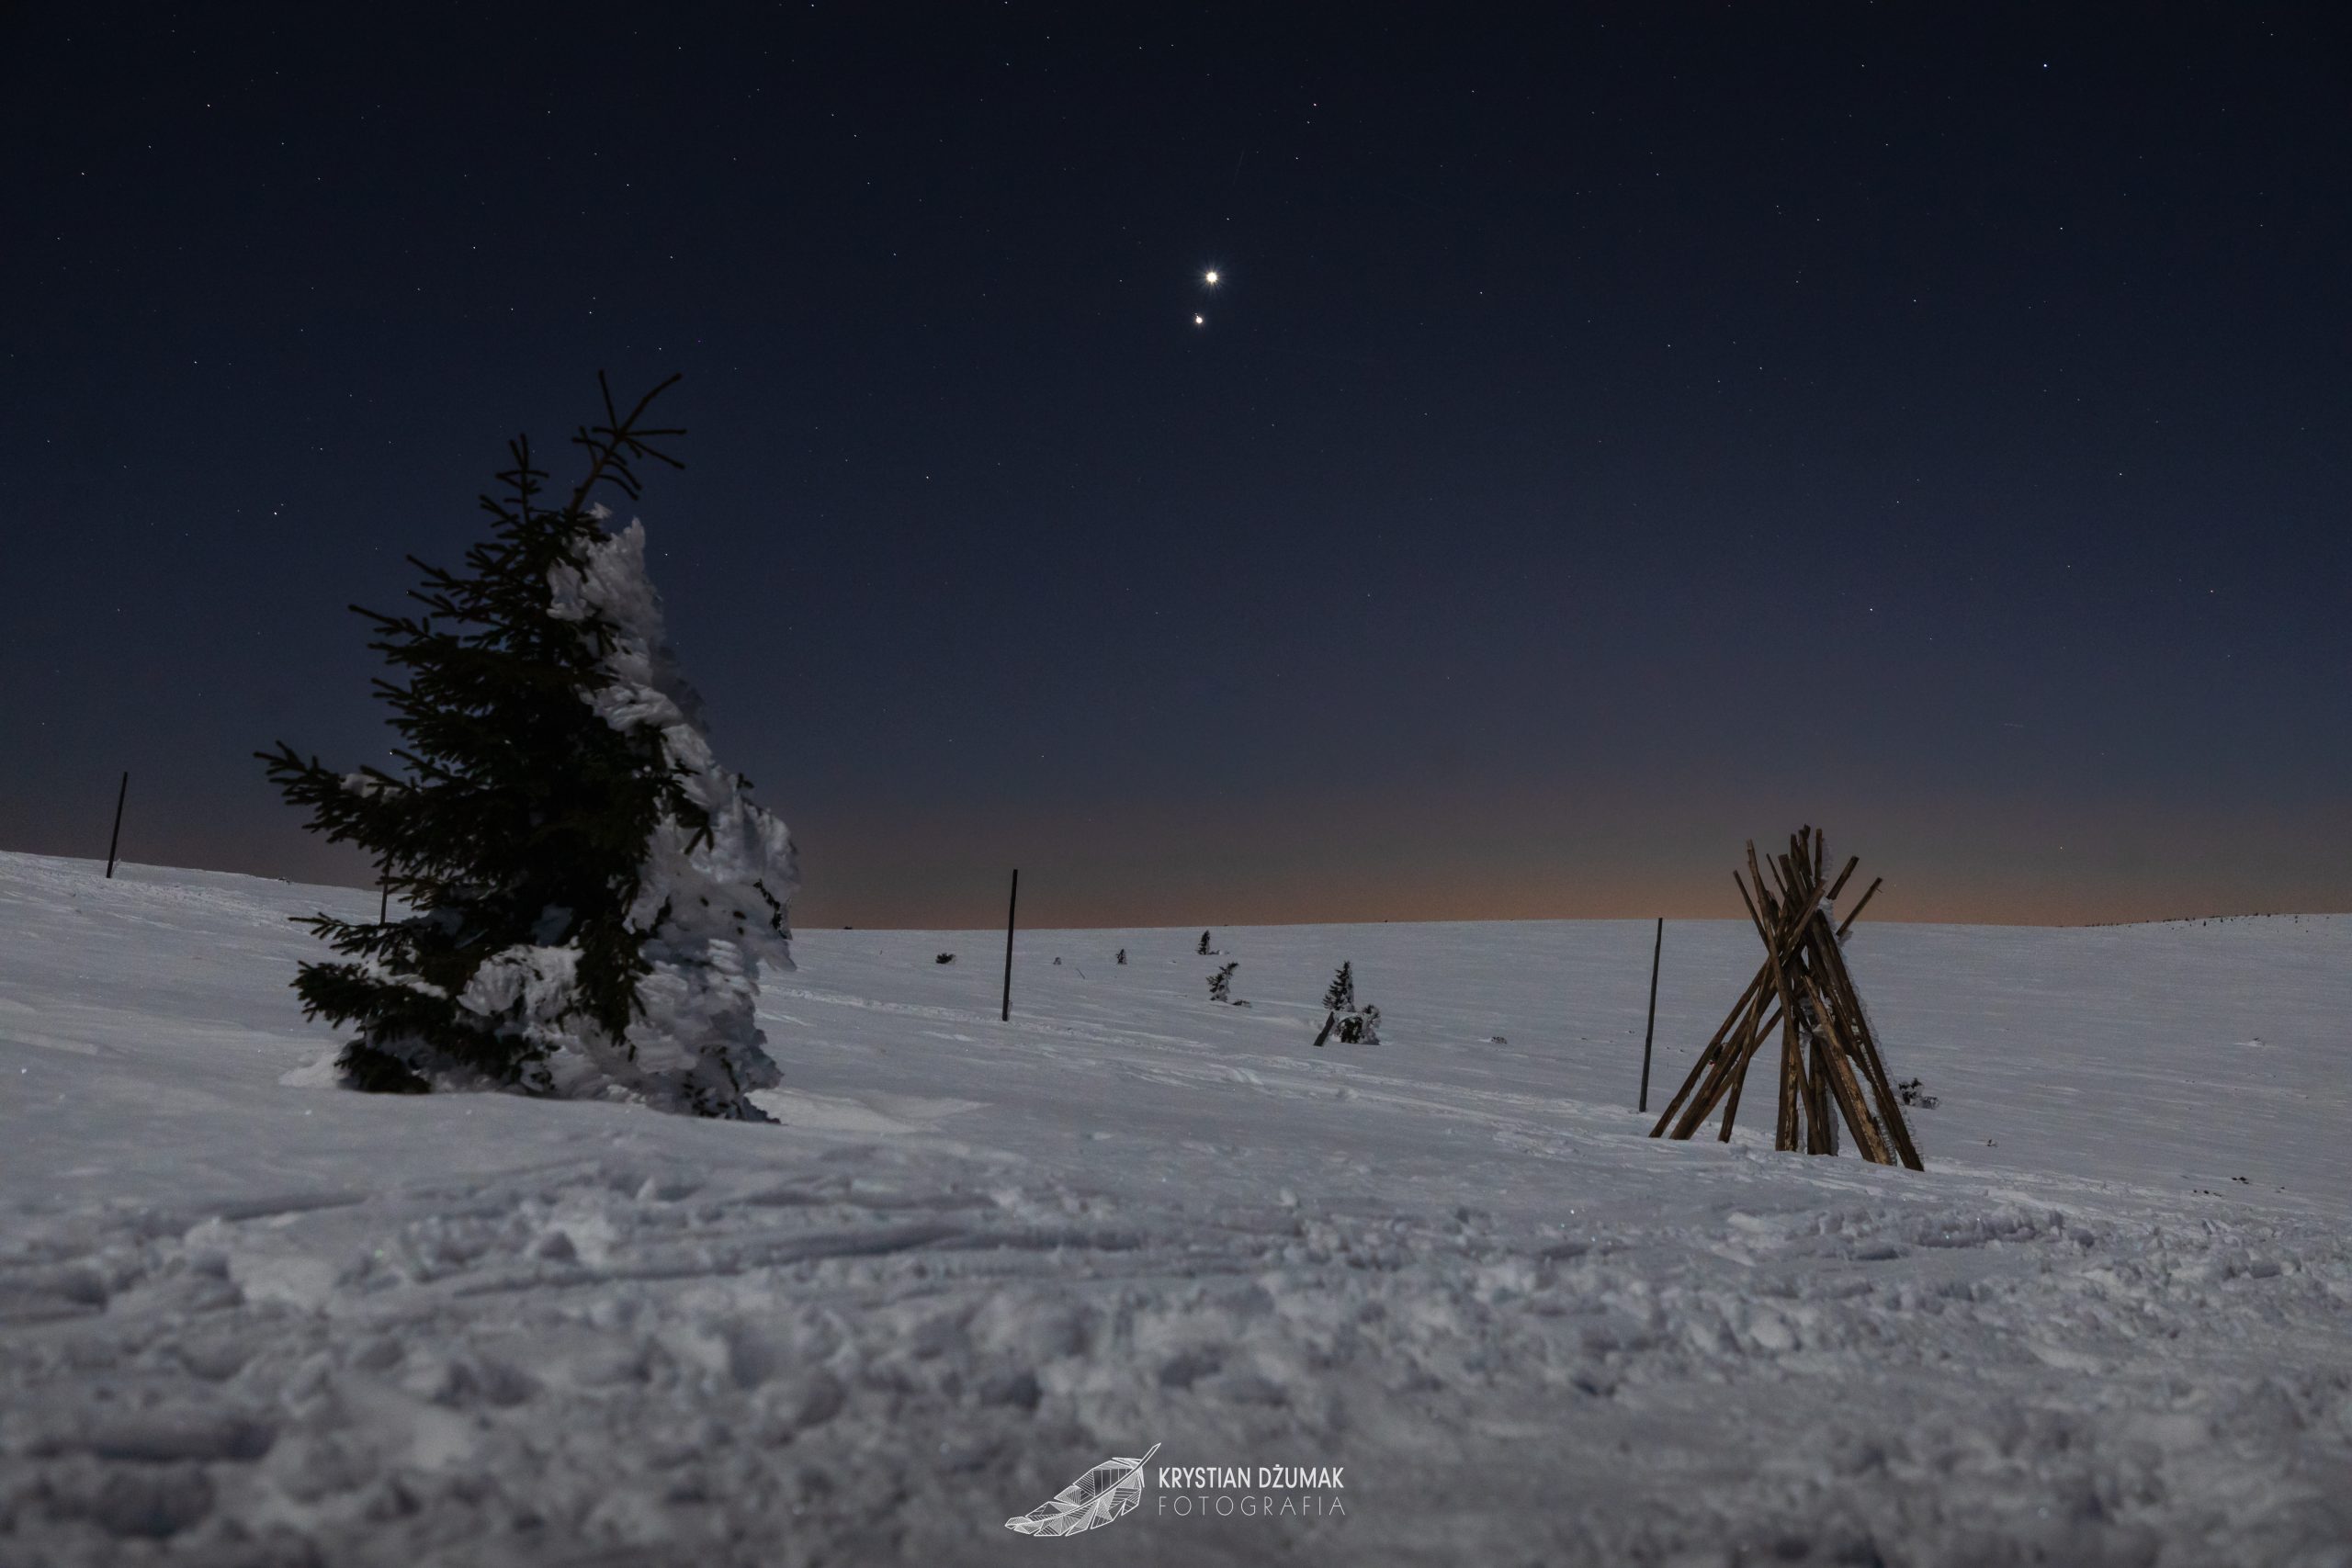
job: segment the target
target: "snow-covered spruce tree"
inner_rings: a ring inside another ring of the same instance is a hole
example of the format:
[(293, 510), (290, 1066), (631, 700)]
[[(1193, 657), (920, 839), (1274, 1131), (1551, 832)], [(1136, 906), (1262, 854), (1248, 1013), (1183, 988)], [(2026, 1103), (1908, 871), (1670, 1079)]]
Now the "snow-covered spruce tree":
[(1208, 979), (1210, 998), (1213, 1002), (1225, 1003), (1230, 1001), (1230, 987), (1232, 976), (1238, 967), (1238, 962), (1229, 962), (1217, 969)]
[(635, 501), (640, 459), (680, 465), (648, 443), (684, 432), (646, 427), (646, 410), (674, 376), (619, 417), (605, 388), (604, 423), (577, 433), (587, 471), (561, 506), (547, 506), (526, 439), (512, 442), (503, 496), (482, 498), (495, 526), (454, 572), (418, 562), (422, 615), (388, 615), (359, 609), (398, 679), (377, 682), (401, 739), (398, 771), (337, 772), (285, 746), (259, 755), (288, 800), (310, 813), (309, 829), (368, 850), (408, 913), (380, 925), (317, 915), (306, 920), (343, 960), (303, 964), (295, 985), (307, 1014), (356, 1028), (338, 1061), (347, 1084), (383, 1092), (497, 1087), (539, 1095), (632, 1100), (711, 1117), (766, 1121), (747, 1096), (781, 1079), (754, 1019), (760, 964), (791, 968), (786, 905), (796, 888), (795, 851), (784, 823), (749, 799), (750, 781), (718, 765), (707, 742), (699, 696), (681, 678), (663, 634), (661, 602), (646, 573), (641, 524), (610, 534), (594, 493), (605, 484)]
[(1353, 1011), (1356, 1005), (1351, 964), (1344, 961), (1326, 992), (1323, 1003), (1329, 1011)]

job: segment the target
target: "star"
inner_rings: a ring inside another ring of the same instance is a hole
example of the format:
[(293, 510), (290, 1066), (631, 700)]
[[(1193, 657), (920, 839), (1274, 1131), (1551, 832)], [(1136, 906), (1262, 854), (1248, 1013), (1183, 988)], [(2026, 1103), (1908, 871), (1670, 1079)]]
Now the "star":
[(1193, 321), (1196, 327), (1204, 326), (1204, 318), (1203, 315), (1196, 313), (1193, 318)]
[(1206, 272), (1204, 280), (1206, 284), (1213, 286), (1216, 285), (1220, 279), (1217, 270), (1212, 269)]

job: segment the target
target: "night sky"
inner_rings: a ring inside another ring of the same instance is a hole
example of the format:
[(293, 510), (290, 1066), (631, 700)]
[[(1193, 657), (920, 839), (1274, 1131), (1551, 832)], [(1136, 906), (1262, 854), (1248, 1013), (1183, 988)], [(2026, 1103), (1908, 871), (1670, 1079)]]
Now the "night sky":
[(485, 525), (473, 502), (519, 431), (558, 459), (605, 369), (630, 394), (674, 371), (684, 474), (655, 478), (641, 505), (676, 646), (710, 706), (715, 741), (801, 841), (801, 924), (987, 924), (1014, 864), (1036, 924), (1736, 914), (1739, 845), (1815, 821), (1888, 882), (1872, 918), (2041, 921), (2352, 908), (2352, 64), (2333, 7), (1591, 6), (1506, 27), (1503, 10), (857, 7), (666, 8), (8, 6), (0, 24), (0, 442), (9, 511), (0, 674), (0, 848), (103, 856), (119, 771), (130, 769), (129, 859), (364, 883), (365, 863), (303, 833), (250, 754), (281, 739), (349, 766), (389, 746), (353, 602), (396, 608), (417, 555), (452, 563)]

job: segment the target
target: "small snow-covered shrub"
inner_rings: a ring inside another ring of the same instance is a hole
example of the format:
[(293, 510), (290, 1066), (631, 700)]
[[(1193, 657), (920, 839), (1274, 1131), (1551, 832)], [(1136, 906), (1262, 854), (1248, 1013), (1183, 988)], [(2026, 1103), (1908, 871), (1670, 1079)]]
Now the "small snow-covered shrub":
[(1238, 962), (1228, 962), (1220, 967), (1207, 979), (1211, 1001), (1223, 1003), (1231, 1001), (1230, 991), (1231, 978), (1238, 967)]
[(1939, 1097), (1924, 1092), (1921, 1079), (1915, 1077), (1897, 1082), (1895, 1088), (1898, 1100), (1903, 1106), (1923, 1109), (1934, 1109), (1939, 1102)]
[(1335, 1032), (1340, 1043), (1378, 1043), (1379, 1011), (1375, 1005), (1358, 1005), (1351, 963), (1343, 962), (1325, 993), (1323, 1003), (1327, 1010), (1327, 1022), (1315, 1042), (1319, 1045)]
[(953, 964), (956, 960), (956, 954), (951, 952), (943, 952), (936, 954), (933, 962), (937, 964)]

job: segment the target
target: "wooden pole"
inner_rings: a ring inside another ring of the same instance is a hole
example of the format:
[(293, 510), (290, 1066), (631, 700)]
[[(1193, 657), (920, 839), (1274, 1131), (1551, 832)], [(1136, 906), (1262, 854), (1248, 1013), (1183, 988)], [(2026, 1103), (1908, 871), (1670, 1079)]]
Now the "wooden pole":
[(1720, 1141), (1728, 1142), (1747, 1070), (1752, 1058), (1781, 1022), (1781, 1015), (1770, 993), (1751, 989), (1739, 1027), (1714, 1059), (1713, 1073), (1669, 1134), (1679, 1140), (1690, 1138), (1700, 1125), (1721, 1105), (1724, 1111)]
[[(1744, 1007), (1735, 1032), (1729, 1035), (1714, 1056), (1710, 1076), (1689, 1104), (1670, 1135), (1678, 1140), (1688, 1139), (1722, 1100), (1729, 1088), (1745, 1069), (1747, 1055), (1755, 1049), (1755, 1042), (1759, 1039), (1758, 1023), (1770, 1001), (1769, 994), (1752, 990)], [(1768, 1032), (1779, 1020), (1776, 1010), (1760, 1027)]]
[(1838, 927), (1836, 935), (1842, 938), (1859, 917), (1871, 897), (1883, 884), (1883, 877), (1873, 881)]
[[(1816, 1071), (1852, 1133), (1858, 1149), (1873, 1164), (1896, 1165), (1896, 1156), (1880, 1137), (1878, 1128), (1871, 1122), (1848, 1058), (1852, 1053), (1849, 1041), (1844, 1037), (1830, 1000), (1809, 974), (1804, 981), (1828, 1040), (1816, 1036), (1815, 1057)], [(1828, 1153), (1836, 1153), (1834, 1129), (1830, 1130)]]
[(119, 833), (127, 795), (128, 774), (126, 770), (122, 774), (118, 799), (118, 807), (110, 841), (106, 877), (111, 880), (115, 871), (119, 838)]
[(1747, 1068), (1767, 1032), (1777, 1023), (1777, 1017), (1762, 1019), (1764, 998), (1759, 995), (1756, 1006), (1755, 1027), (1749, 1031), (1749, 1045), (1735, 1064), (1721, 1095), (1724, 1110), (1718, 1140), (1726, 1144), (1730, 1142)]
[(1017, 907), (1018, 872), (1017, 867), (1012, 874), (1011, 893), (1008, 905), (1008, 919), (1003, 986), (1003, 996), (1001, 1021), (1010, 1022), (1010, 995), (1013, 958), (1014, 919)]
[(1686, 1098), (1704, 1081), (1716, 1066), (1724, 1042), (1747, 1010), (1756, 990), (1763, 983), (1760, 970), (1706, 1045), (1649, 1135), (1655, 1137), (1663, 1135)]
[(1662, 942), (1663, 919), (1659, 917), (1654, 941), (1653, 971), (1650, 984), (1647, 1021), (1645, 1025), (1644, 1055), (1637, 1112), (1645, 1114), (1648, 1089), (1650, 1080), (1656, 1004)]
[(1901, 1110), (1900, 1101), (1874, 1043), (1869, 1023), (1837, 942), (1833, 941), (1824, 951), (1824, 972), (1830, 985), (1831, 1000), (1846, 1013), (1849, 1044), (1861, 1064), (1879, 1105), (1884, 1130), (1900, 1162), (1913, 1170), (1925, 1169)]
[[(1775, 1136), (1775, 1151), (1789, 1152), (1796, 1150), (1802, 1066), (1796, 1007), (1783, 967), (1780, 950), (1783, 936), (1781, 925), (1781, 911), (1765, 896), (1752, 840), (1747, 846), (1748, 871), (1756, 885), (1757, 899), (1748, 900), (1747, 886), (1734, 875), (1755, 925), (1769, 952), (1768, 969), (1781, 1009), (1782, 1046), (1781, 1081)], [(1770, 925), (1757, 908), (1759, 902), (1772, 914)]]

